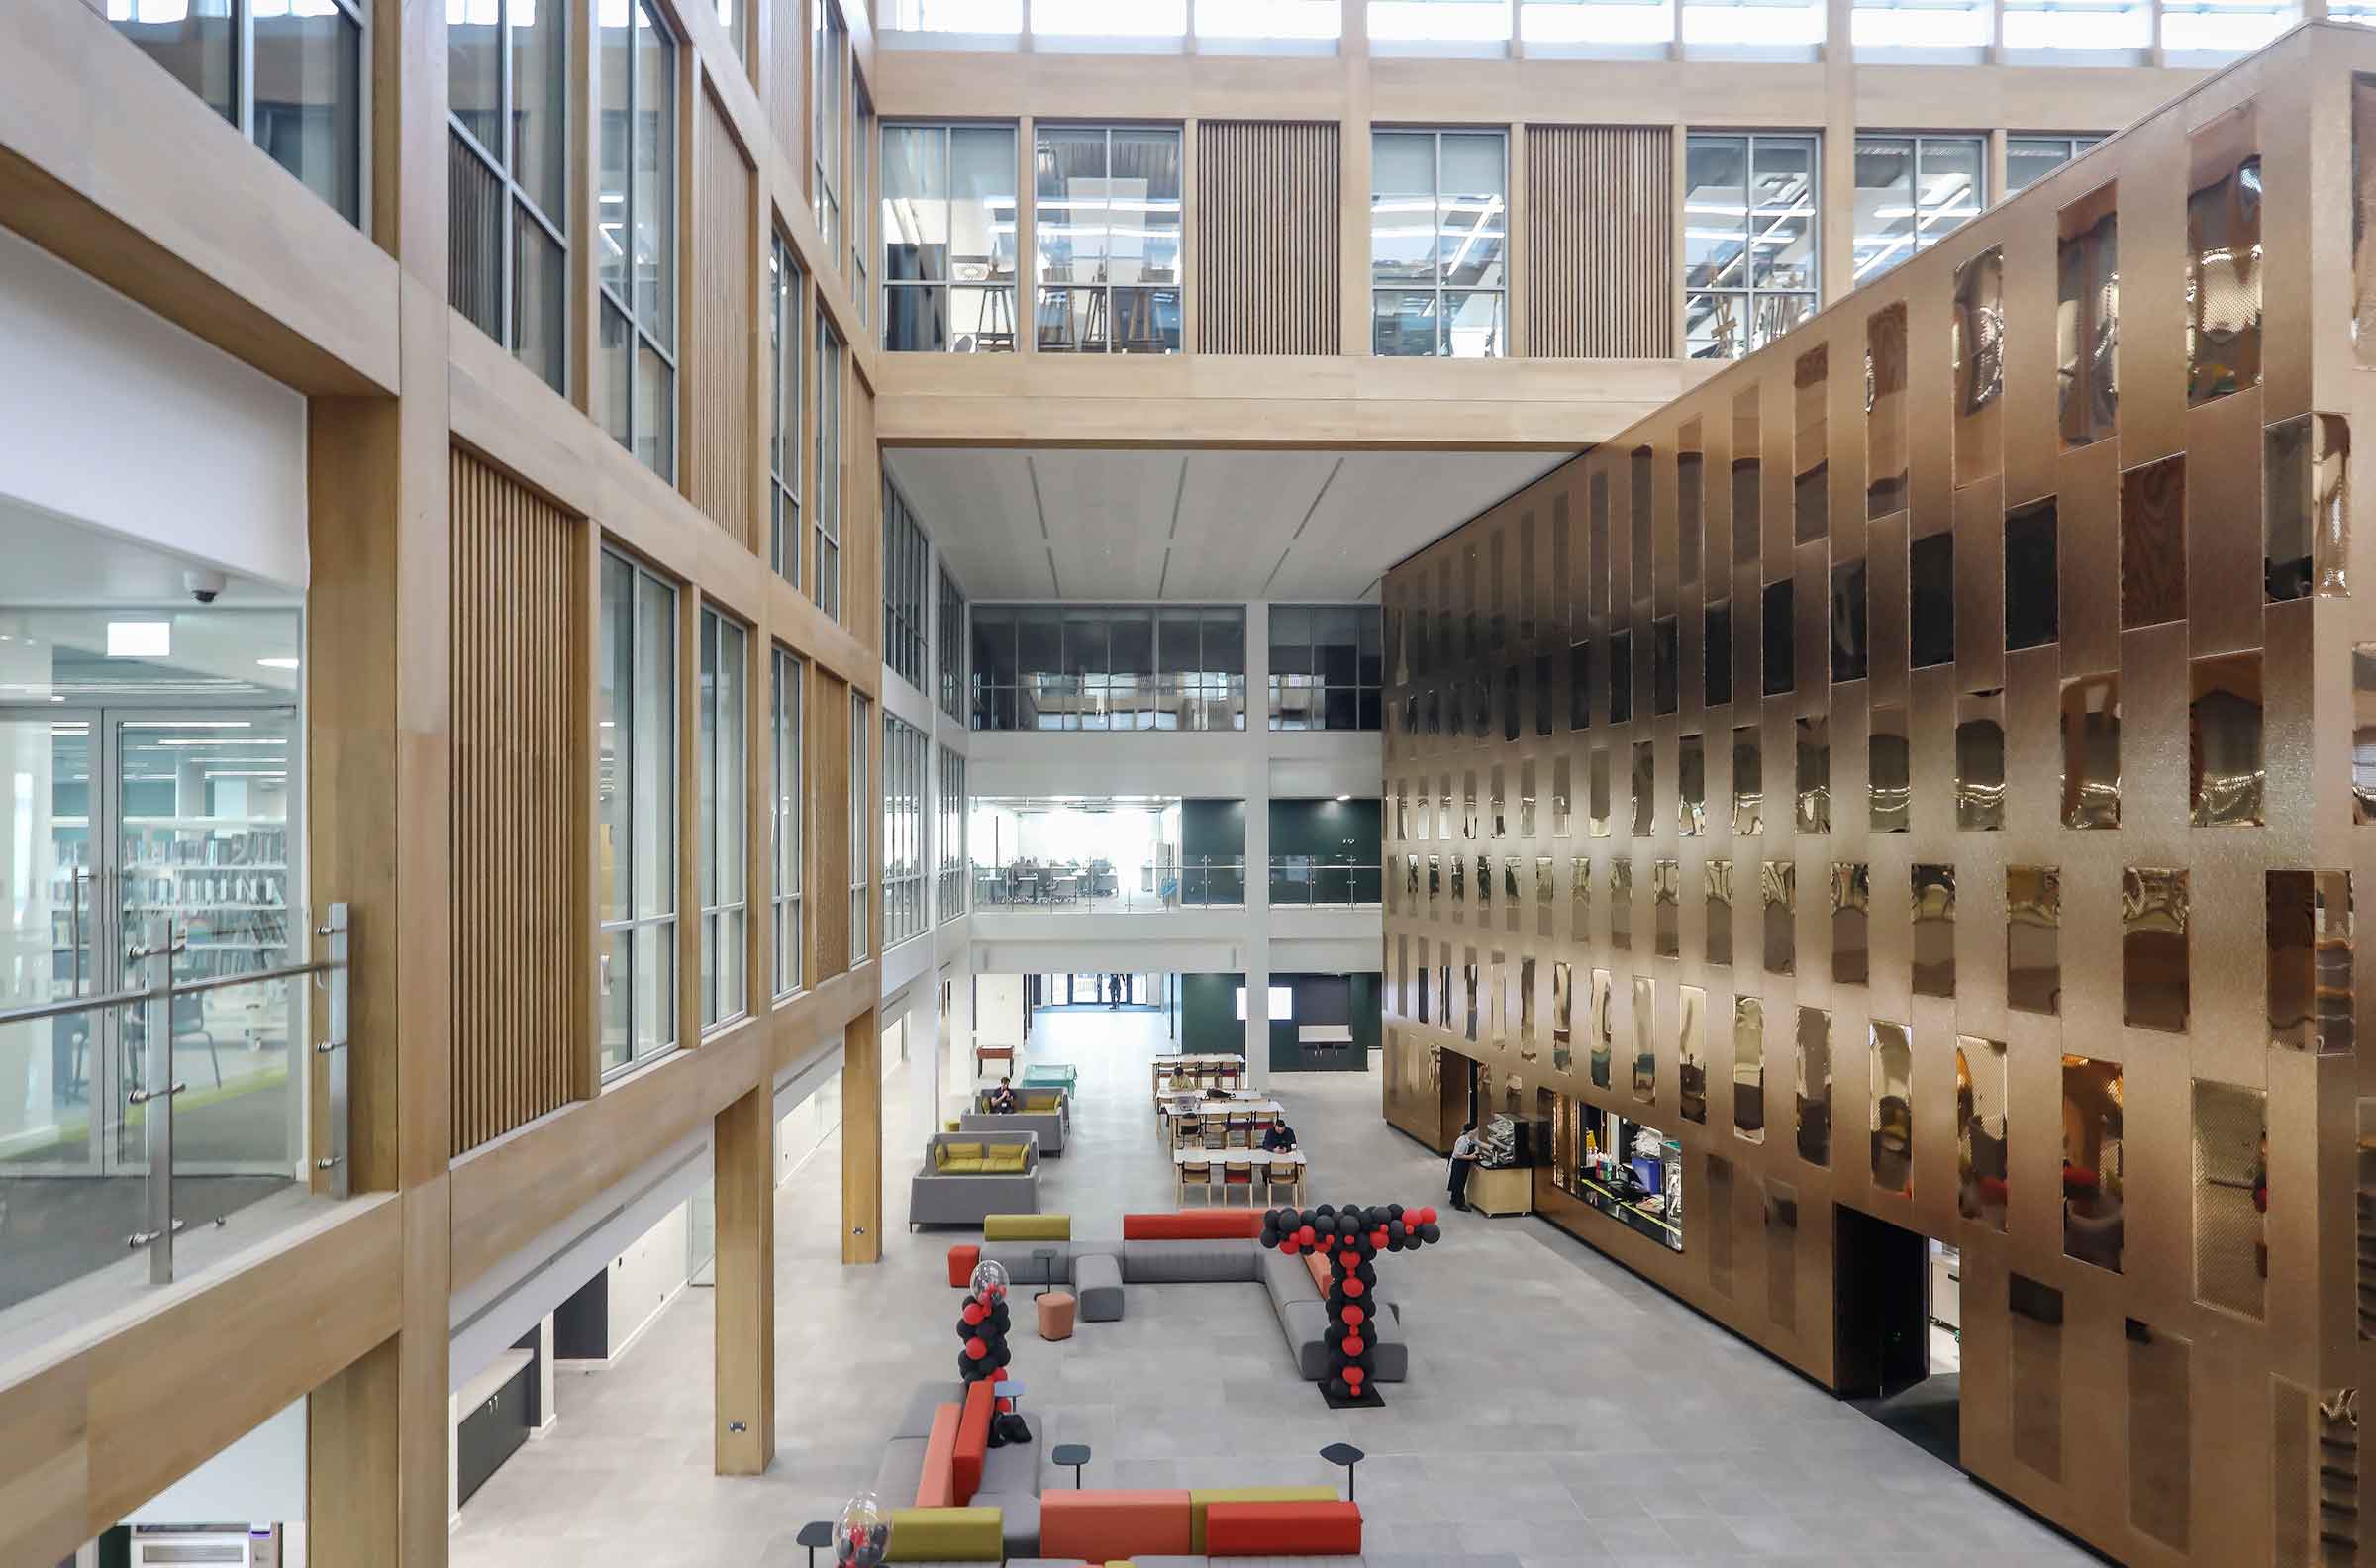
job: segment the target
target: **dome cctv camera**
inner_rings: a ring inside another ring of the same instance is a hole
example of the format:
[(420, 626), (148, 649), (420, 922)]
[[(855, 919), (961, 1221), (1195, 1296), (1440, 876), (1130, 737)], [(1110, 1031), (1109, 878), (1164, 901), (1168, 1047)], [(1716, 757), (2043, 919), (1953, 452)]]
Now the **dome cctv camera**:
[(224, 573), (211, 570), (184, 571), (181, 579), (184, 588), (199, 605), (211, 605), (228, 585)]

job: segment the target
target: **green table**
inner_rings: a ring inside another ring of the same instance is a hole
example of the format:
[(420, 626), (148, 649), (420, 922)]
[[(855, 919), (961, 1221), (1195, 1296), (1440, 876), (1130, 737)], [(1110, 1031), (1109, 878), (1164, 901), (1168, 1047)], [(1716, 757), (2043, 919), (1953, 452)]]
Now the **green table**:
[(1077, 1085), (1077, 1068), (1068, 1063), (1038, 1063), (1027, 1066), (1022, 1082), (1022, 1088), (1060, 1088), (1070, 1091)]

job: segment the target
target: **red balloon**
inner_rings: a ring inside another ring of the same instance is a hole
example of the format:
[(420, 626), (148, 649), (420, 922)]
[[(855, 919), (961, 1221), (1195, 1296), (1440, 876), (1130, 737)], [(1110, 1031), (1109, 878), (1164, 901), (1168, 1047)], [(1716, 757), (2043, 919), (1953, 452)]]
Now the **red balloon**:
[(1316, 1240), (1316, 1229), (1310, 1225), (1304, 1225), (1298, 1230), (1296, 1238), (1299, 1242), (1305, 1245), (1310, 1245)]
[(1372, 1233), (1371, 1242), (1373, 1248), (1381, 1250), (1386, 1249), (1389, 1244), (1389, 1236), (1387, 1231), (1382, 1228)]
[(1282, 1238), (1278, 1244), (1278, 1249), (1281, 1253), (1292, 1256), (1298, 1252), (1298, 1244), (1293, 1237)]
[(1351, 1298), (1358, 1298), (1363, 1294), (1366, 1288), (1361, 1280), (1357, 1277), (1348, 1276), (1343, 1283), (1344, 1293)]
[(1347, 1305), (1340, 1313), (1342, 1321), (1348, 1324), (1356, 1327), (1365, 1321), (1366, 1314), (1362, 1308), (1356, 1305)]
[(1341, 1342), (1341, 1347), (1346, 1355), (1357, 1356), (1363, 1351), (1364, 1342), (1358, 1334), (1348, 1332)]
[(962, 1320), (969, 1325), (978, 1325), (986, 1320), (988, 1314), (979, 1302), (968, 1302), (961, 1313)]
[(970, 1359), (979, 1360), (986, 1356), (988, 1349), (987, 1341), (978, 1335), (967, 1340), (964, 1348), (965, 1354)]
[(1350, 1386), (1357, 1390), (1365, 1375), (1362, 1368), (1357, 1365), (1347, 1366), (1343, 1374), (1344, 1381)]

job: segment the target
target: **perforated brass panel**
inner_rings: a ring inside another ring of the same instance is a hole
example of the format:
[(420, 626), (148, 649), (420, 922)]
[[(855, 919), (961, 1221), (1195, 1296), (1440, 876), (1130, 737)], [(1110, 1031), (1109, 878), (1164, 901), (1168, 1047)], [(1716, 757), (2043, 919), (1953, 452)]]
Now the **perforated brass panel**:
[[(2213, 79), (1387, 573), (1387, 787), (1446, 805), (1396, 830), (1396, 854), (1549, 862), (1552, 918), (1500, 939), (1584, 992), (1583, 1045), (1523, 1061), (1519, 1037), (1405, 1024), (1581, 1109), (1646, 1116), (1710, 1184), (1722, 1159), (1739, 1205), (1722, 1244), (1708, 1196), (1672, 1251), (1546, 1184), (1545, 1216), (1821, 1380), (1833, 1376), (1833, 1208), (1847, 1204), (1963, 1248), (1962, 1459), (1972, 1472), (2123, 1561), (2216, 1565), (2356, 1556), (2357, 1450), (2337, 1479), (2265, 1416), (2272, 1377), (2326, 1396), (2376, 1378), (2376, 1307), (2360, 1311), (2361, 1255), (2376, 1261), (2376, 1131), (2363, 1155), (2354, 895), (2376, 871), (2376, 637), (2351, 427), (2376, 419), (2366, 322), (2376, 310), (2376, 31), (2315, 24)], [(1582, 808), (1499, 822), (1449, 808), (1455, 788), (1533, 767)], [(1387, 931), (1442, 946), (1494, 923), (1471, 883), (1390, 913)], [(1509, 725), (1505, 671), (1538, 671), (1531, 702), (1554, 723)], [(2323, 1511), (2272, 1506), (2282, 1471)], [(1529, 537), (1524, 515), (1571, 520)]]

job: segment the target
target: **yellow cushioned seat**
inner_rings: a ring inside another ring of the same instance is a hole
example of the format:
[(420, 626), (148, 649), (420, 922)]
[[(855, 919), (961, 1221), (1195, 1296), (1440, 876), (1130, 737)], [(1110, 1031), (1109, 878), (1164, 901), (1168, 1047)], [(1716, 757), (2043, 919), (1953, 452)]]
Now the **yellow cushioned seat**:
[(1193, 1489), (1189, 1492), (1191, 1512), (1191, 1551), (1202, 1554), (1206, 1548), (1207, 1507), (1215, 1503), (1333, 1502), (1340, 1500), (1336, 1489), (1327, 1485), (1274, 1485), (1220, 1489)]
[(1038, 1214), (1034, 1215), (992, 1215), (985, 1218), (983, 1225), (985, 1241), (1070, 1240), (1070, 1217), (1066, 1214)]
[(986, 1162), (979, 1158), (953, 1159), (944, 1160), (938, 1168), (940, 1172), (948, 1174), (981, 1174), (987, 1171)]
[(984, 1157), (986, 1147), (982, 1141), (946, 1141), (937, 1146), (944, 1150), (950, 1159), (971, 1159), (978, 1160)]
[(962, 1508), (929, 1509), (904, 1508), (891, 1510), (892, 1536), (887, 1562), (954, 1561), (1003, 1562), (1004, 1556), (1002, 1510), (995, 1508)]
[(993, 1173), (1021, 1173), (1026, 1170), (1027, 1146), (1019, 1144), (998, 1145), (990, 1149), (985, 1162), (986, 1169)]

